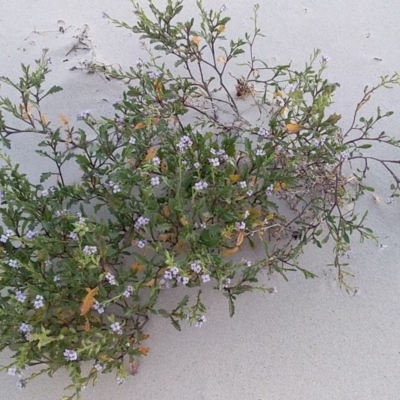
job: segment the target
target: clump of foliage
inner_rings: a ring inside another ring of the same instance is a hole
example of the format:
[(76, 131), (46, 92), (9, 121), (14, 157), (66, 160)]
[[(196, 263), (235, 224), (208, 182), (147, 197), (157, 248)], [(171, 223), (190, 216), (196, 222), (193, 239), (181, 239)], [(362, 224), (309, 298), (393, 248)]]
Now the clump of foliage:
[[(309, 243), (320, 247), (332, 239), (339, 281), (346, 286), (341, 256), (348, 251), (353, 233), (361, 239), (374, 238), (372, 230), (364, 225), (366, 214), (358, 215), (355, 206), (360, 195), (373, 189), (363, 183), (371, 162), (382, 163), (393, 179), (392, 196), (397, 196), (400, 181), (391, 166), (399, 161), (377, 159), (364, 152), (376, 142), (399, 147), (399, 141), (383, 132), (375, 135), (375, 124), (392, 113), (379, 111), (372, 118), (359, 118), (359, 111), (377, 89), (400, 84), (399, 75), (384, 77), (378, 85), (366, 89), (347, 131), (338, 126), (341, 115), (329, 112), (337, 85), (322, 76), (329, 60), (316, 50), (302, 72), (293, 70), (290, 64), (271, 66), (254, 55), (254, 41), (262, 35), (257, 24), (258, 5), (254, 11), (254, 32), (234, 41), (225, 38), (229, 20), (224, 10), (208, 11), (199, 0), (200, 26), (194, 20), (175, 22), (183, 7), (183, 1), (169, 2), (163, 12), (148, 2), (153, 15), (149, 17), (135, 1), (136, 26), (109, 19), (141, 36), (149, 58), (126, 71), (111, 67), (93, 66), (110, 78), (126, 82), (126, 90), (115, 106), (115, 117), (96, 118), (88, 109), (78, 116), (88, 129), (75, 128), (66, 116), (61, 116), (61, 125), (49, 121), (40, 103), (62, 89), (57, 86), (45, 90), (45, 76), (50, 72), (45, 51), (34, 69), (23, 65), (21, 78), (17, 83), (3, 76), (0, 80), (20, 93), (20, 104), (15, 104), (8, 98), (0, 97), (0, 131), (2, 142), (0, 184), (1, 193), (0, 264), (2, 293), (0, 300), (0, 349), (11, 348), (15, 358), (6, 368), (12, 374), (20, 374), (27, 366), (42, 365), (50, 376), (63, 365), (70, 371), (72, 395), (63, 399), (79, 398), (82, 389), (102, 372), (116, 371), (119, 384), (136, 370), (136, 360), (146, 353), (144, 325), (151, 314), (161, 313), (179, 330), (182, 320), (199, 327), (206, 321), (201, 286), (214, 285), (229, 301), (230, 314), (234, 315), (234, 301), (240, 293), (259, 289), (273, 293), (274, 289), (256, 284), (261, 271), (287, 276), (288, 271), (301, 271), (307, 279), (315, 275), (298, 264), (298, 257)], [(55, 163), (53, 171), (43, 171), (39, 184), (31, 181), (7, 155), (13, 136), (31, 132), (41, 137), (37, 153)], [(157, 299), (163, 290), (183, 286), (196, 290), (193, 299), (186, 295), (173, 310), (158, 309)], [(240, 253), (243, 246), (263, 249), (265, 255), (259, 260), (241, 260)], [(66, 178), (71, 166), (79, 166), (83, 178), (69, 185)], [(94, 364), (87, 376), (82, 375), (81, 362), (92, 360)], [(21, 387), (38, 374), (20, 378)], [(352, 168), (355, 160), (363, 162), (361, 168)], [(175, 61), (173, 69), (166, 66), (165, 61)], [(241, 76), (233, 75), (240, 64)]]

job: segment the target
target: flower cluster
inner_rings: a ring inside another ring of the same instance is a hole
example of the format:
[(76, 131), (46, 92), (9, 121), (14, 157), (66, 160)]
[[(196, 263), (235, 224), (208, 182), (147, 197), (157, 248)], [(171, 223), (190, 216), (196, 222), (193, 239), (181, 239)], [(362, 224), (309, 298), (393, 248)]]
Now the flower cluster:
[(199, 317), (195, 325), (196, 328), (201, 328), (206, 321), (207, 321), (205, 316), (204, 315), (200, 317)]
[(67, 349), (63, 352), (64, 358), (68, 361), (76, 361), (78, 357), (78, 356), (77, 352), (71, 349)]
[(147, 225), (150, 221), (150, 219), (142, 216), (140, 216), (136, 221), (134, 225), (134, 227), (137, 231), (138, 230), (142, 227)]
[(193, 144), (193, 143), (189, 136), (183, 136), (179, 141), (177, 145), (178, 148), (180, 153), (183, 153), (187, 148), (192, 146)]
[(208, 188), (208, 183), (204, 181), (198, 181), (200, 182), (196, 182), (194, 186), (195, 190), (200, 191), (198, 190), (203, 190)]
[(114, 322), (116, 323), (112, 323), (110, 327), (111, 331), (118, 334), (118, 335), (122, 335), (123, 333), (122, 328), (119, 322)]
[(88, 246), (86, 245), (83, 249), (83, 253), (87, 255), (95, 255), (97, 252), (98, 251), (96, 246)]
[(4, 234), (2, 234), (0, 238), (0, 242), (5, 243), (7, 242), (10, 237), (15, 235), (15, 234), (12, 230), (8, 229), (7, 229)]

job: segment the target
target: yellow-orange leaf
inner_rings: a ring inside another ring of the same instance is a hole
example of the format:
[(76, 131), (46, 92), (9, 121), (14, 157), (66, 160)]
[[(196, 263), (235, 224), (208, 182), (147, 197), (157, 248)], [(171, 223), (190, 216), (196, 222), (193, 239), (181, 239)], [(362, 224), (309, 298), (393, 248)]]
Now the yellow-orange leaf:
[(217, 28), (218, 33), (220, 33), (224, 32), (226, 28), (225, 25), (219, 25)]
[(226, 58), (222, 56), (219, 56), (217, 59), (218, 62), (225, 63), (226, 62)]
[(283, 97), (281, 92), (279, 91), (278, 91), (274, 93), (274, 97)]
[(286, 107), (282, 107), (280, 110), (280, 114), (283, 115), (286, 111)]
[(251, 208), (247, 211), (249, 211), (251, 217), (256, 218), (260, 217), (261, 213), (261, 210), (257, 208)]
[(296, 123), (290, 123), (286, 125), (286, 127), (289, 133), (298, 133), (301, 129), (302, 128), (300, 124)]
[(236, 253), (239, 249), (239, 248), (237, 245), (236, 247), (229, 249), (225, 250), (221, 253), (223, 257), (224, 256), (230, 256)]
[(60, 113), (59, 118), (64, 124), (65, 125), (69, 125), (69, 122), (66, 116), (62, 114), (61, 115)]
[(145, 356), (148, 354), (149, 350), (149, 348), (147, 347), (141, 347), (143, 348), (139, 348), (139, 353)]
[(274, 214), (272, 213), (271, 213), (267, 215), (266, 218), (267, 221), (272, 220), (274, 218)]
[(151, 147), (148, 151), (146, 156), (144, 160), (144, 161), (148, 161), (152, 160), (155, 156), (157, 152), (157, 151), (156, 147)]
[(237, 182), (240, 176), (240, 175), (235, 174), (231, 174), (229, 177), (231, 182), (235, 183), (236, 182)]
[(199, 36), (194, 36), (192, 39), (192, 41), (198, 48), (200, 44), (200, 40), (201, 40)]
[(245, 235), (243, 231), (241, 231), (238, 236), (236, 244), (237, 247), (241, 245), (243, 242)]
[(87, 294), (83, 300), (82, 304), (80, 308), (80, 312), (82, 316), (86, 315), (89, 311), (93, 305), (95, 301), (95, 297), (98, 293), (99, 287), (96, 287), (92, 289), (86, 287)]
[(144, 128), (146, 125), (142, 122), (140, 122), (136, 124), (134, 128), (136, 130)]
[(137, 262), (134, 262), (131, 267), (132, 270), (138, 272), (142, 271), (144, 267), (144, 265)]
[(166, 204), (163, 208), (163, 214), (167, 217), (169, 217), (171, 213), (171, 212), (168, 206)]
[(157, 81), (157, 82), (155, 86), (156, 91), (157, 95), (157, 99), (160, 101), (161, 101), (163, 97), (162, 84), (161, 82)]
[(151, 336), (149, 334), (142, 334), (140, 340), (146, 340)]
[(166, 233), (164, 234), (160, 234), (159, 236), (160, 240), (164, 243), (171, 237), (171, 233)]
[(274, 186), (273, 191), (276, 192), (280, 191), (281, 189), (285, 189), (286, 187), (286, 183), (284, 182), (277, 182)]

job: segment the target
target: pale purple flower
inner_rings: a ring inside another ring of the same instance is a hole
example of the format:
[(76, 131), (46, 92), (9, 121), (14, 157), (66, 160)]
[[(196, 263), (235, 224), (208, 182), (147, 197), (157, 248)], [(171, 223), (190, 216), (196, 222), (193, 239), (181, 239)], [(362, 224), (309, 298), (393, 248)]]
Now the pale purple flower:
[(207, 189), (208, 187), (208, 183), (203, 181), (198, 181), (200, 182), (196, 182), (194, 186), (195, 190), (200, 190)]
[(246, 192), (247, 196), (252, 196), (254, 192), (252, 192), (254, 191), (250, 189)]
[(130, 284), (129, 287), (128, 285), (123, 293), (124, 297), (128, 298), (129, 297), (131, 296), (134, 290), (132, 286)]
[(44, 297), (41, 295), (37, 295), (35, 298), (34, 302), (33, 300), (34, 308), (37, 309), (44, 307)]
[(92, 307), (92, 309), (96, 310), (99, 314), (103, 314), (104, 313), (104, 309), (98, 301), (96, 300)]
[(139, 58), (136, 62), (136, 66), (139, 68), (141, 68), (144, 64), (143, 60)]
[(139, 240), (137, 243), (137, 248), (138, 246), (141, 250), (142, 249), (146, 246), (147, 242), (146, 240)]
[(183, 136), (180, 140), (178, 144), (177, 145), (178, 148), (181, 153), (187, 149), (189, 147), (193, 145), (193, 143), (189, 136)]
[(152, 177), (151, 180), (151, 184), (152, 186), (156, 186), (160, 184), (160, 179), (157, 175), (156, 177)]
[(22, 303), (24, 303), (27, 297), (22, 291), (18, 290), (16, 290), (15, 294), (16, 300)]
[(260, 136), (266, 138), (270, 135), (270, 132), (269, 131), (262, 127), (260, 127), (257, 133)]
[(32, 230), (28, 230), (26, 233), (25, 237), (29, 240), (31, 240), (35, 237), (39, 235), (39, 232), (37, 231)]
[(33, 326), (24, 322), (20, 324), (18, 331), (19, 333), (26, 334), (30, 333), (33, 329)]
[(19, 269), (20, 267), (20, 265), (18, 261), (14, 259), (10, 259), (8, 262), (8, 265), (13, 268), (15, 269)]
[(15, 234), (12, 230), (8, 229), (7, 229), (4, 234), (2, 234), (0, 238), (0, 242), (6, 243), (11, 236), (15, 235)]
[(43, 189), (41, 195), (42, 193), (42, 197), (47, 197), (49, 194), (49, 190), (45, 189)]
[(20, 379), (17, 383), (16, 385), (18, 389), (22, 389), (26, 387), (28, 382), (27, 379)]
[(118, 385), (119, 385), (123, 384), (125, 380), (123, 378), (119, 377), (117, 377), (116, 380)]
[(266, 154), (265, 150), (261, 149), (257, 149), (255, 154), (257, 155), (255, 156), (265, 156)]
[(220, 12), (223, 12), (227, 10), (227, 6), (224, 4), (223, 4), (220, 9)]
[(245, 188), (247, 187), (247, 182), (245, 181), (240, 181), (239, 184), (240, 188), (244, 189)]
[(160, 158), (156, 156), (156, 158), (155, 156), (152, 160), (153, 165), (159, 166), (161, 161), (160, 162)]
[(183, 285), (187, 285), (189, 282), (189, 278), (187, 277), (182, 277), (182, 283)]
[(173, 277), (176, 277), (178, 275), (179, 271), (179, 269), (175, 266), (174, 266), (170, 268), (171, 274), (172, 272)]
[(243, 220), (242, 222), (236, 222), (235, 226), (237, 231), (240, 231), (245, 230), (246, 226), (246, 224)]
[(85, 253), (87, 255), (95, 255), (97, 252), (98, 251), (96, 246), (85, 246), (83, 249), (83, 253)]
[(195, 262), (191, 263), (191, 270), (195, 272), (196, 273), (200, 273), (202, 268), (199, 261), (193, 261)]
[(78, 241), (78, 236), (75, 232), (71, 232), (66, 236), (69, 238), (73, 240), (74, 241)]
[(201, 328), (203, 324), (207, 321), (205, 316), (203, 316), (205, 315), (201, 316), (198, 320), (195, 325), (196, 328)]
[(195, 168), (198, 169), (200, 168), (200, 163), (199, 162), (195, 162), (194, 165)]
[(202, 282), (205, 283), (209, 282), (211, 279), (209, 275), (208, 274), (204, 274), (200, 277), (202, 278)]
[(62, 286), (61, 282), (61, 278), (57, 275), (55, 275), (53, 279), (53, 280), (56, 284), (57, 287), (61, 287)]
[(91, 110), (89, 109), (85, 110), (84, 110), (80, 112), (77, 116), (77, 120), (84, 120), (90, 117), (91, 115)]
[(151, 79), (155, 79), (159, 78), (160, 74), (156, 71), (150, 71), (148, 74), (150, 78)]
[(107, 273), (105, 276), (105, 277), (109, 284), (113, 285), (117, 285), (114, 275), (110, 273)]
[(65, 359), (68, 361), (73, 361), (77, 360), (78, 356), (77, 352), (73, 350), (69, 349), (66, 349), (63, 354)]
[(150, 219), (142, 216), (140, 216), (137, 220), (134, 225), (135, 229), (139, 229), (143, 226), (147, 225), (150, 221)]
[(217, 167), (220, 165), (220, 162), (218, 158), (211, 158), (208, 160), (212, 166)]
[(349, 156), (349, 155), (348, 151), (342, 151), (340, 154), (341, 159), (345, 161), (348, 160)]
[(330, 61), (332, 59), (327, 55), (323, 54), (321, 55), (322, 61), (326, 63)]
[(290, 83), (292, 84), (288, 84), (286, 87), (286, 91), (289, 93), (290, 93), (295, 90), (296, 86), (294, 83)]
[(134, 145), (136, 144), (136, 139), (134, 137), (130, 137), (129, 142), (129, 144)]
[(118, 335), (122, 335), (123, 333), (122, 329), (119, 322), (114, 322), (116, 323), (111, 324), (110, 328), (112, 332), (114, 332), (118, 334)]
[(17, 369), (14, 367), (10, 367), (9, 369), (8, 367), (7, 374), (11, 376), (15, 376), (17, 372)]
[(273, 184), (270, 184), (267, 188), (265, 193), (268, 197), (272, 195), (273, 190), (274, 186)]
[(275, 153), (280, 153), (282, 151), (283, 147), (281, 145), (277, 145), (275, 149)]
[(169, 280), (173, 279), (172, 278), (172, 274), (171, 271), (165, 271), (164, 274), (164, 279)]
[(104, 366), (98, 362), (97, 361), (94, 365), (94, 367), (97, 371), (101, 372), (104, 368)]

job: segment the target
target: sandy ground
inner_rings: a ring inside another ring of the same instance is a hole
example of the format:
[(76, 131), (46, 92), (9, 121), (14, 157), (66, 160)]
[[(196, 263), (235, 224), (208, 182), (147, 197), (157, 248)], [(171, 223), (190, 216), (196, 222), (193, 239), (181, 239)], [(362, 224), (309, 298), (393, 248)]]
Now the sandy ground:
[[(180, 334), (165, 320), (155, 317), (149, 324), (151, 353), (140, 364), (139, 373), (118, 387), (112, 375), (104, 376), (96, 387), (85, 390), (83, 399), (162, 400), (226, 400), (400, 400), (400, 324), (399, 320), (400, 248), (397, 238), (400, 200), (387, 205), (389, 179), (380, 168), (371, 171), (370, 184), (375, 186), (382, 203), (376, 205), (370, 196), (365, 197), (362, 206), (369, 209), (369, 223), (380, 237), (381, 248), (372, 242), (354, 246), (350, 261), (356, 277), (350, 281), (359, 288), (358, 296), (349, 296), (337, 286), (330, 268), (330, 250), (318, 251), (311, 249), (303, 258), (304, 265), (318, 274), (318, 279), (307, 281), (298, 274), (291, 275), (288, 283), (274, 275), (271, 284), (279, 290), (275, 295), (251, 294), (238, 298), (236, 318), (229, 319), (227, 303), (218, 293), (210, 292), (208, 320), (202, 329), (186, 328)], [(20, 62), (31, 63), (40, 56), (42, 48), (47, 47), (53, 62), (49, 83), (62, 85), (65, 91), (48, 101), (48, 114), (54, 117), (61, 113), (74, 117), (80, 110), (90, 108), (96, 115), (112, 113), (111, 102), (119, 95), (121, 88), (97, 75), (89, 75), (83, 71), (70, 69), (86, 59), (111, 64), (131, 65), (141, 56), (139, 40), (129, 32), (116, 28), (101, 17), (103, 11), (117, 18), (133, 21), (128, 0), (105, 1), (59, 0), (0, 0), (0, 75), (17, 76)], [(284, 63), (293, 60), (295, 65), (302, 66), (316, 46), (332, 58), (327, 77), (342, 84), (336, 96), (335, 111), (343, 115), (342, 124), (346, 126), (365, 85), (378, 82), (380, 76), (399, 70), (400, 8), (395, 0), (379, 1), (338, 0), (334, 2), (310, 0), (261, 0), (260, 24), (267, 37), (257, 47), (258, 54), (269, 62)], [(60, 371), (53, 379), (39, 378), (22, 391), (17, 390), (14, 377), (3, 374), (0, 379), (0, 400), (53, 400), (59, 398), (68, 382), (66, 374)], [(233, 18), (227, 32), (236, 36), (250, 29), (253, 1), (230, 0), (227, 12)], [(380, 125), (382, 129), (399, 137), (400, 113), (400, 88), (382, 92), (376, 96), (374, 105), (397, 112), (391, 120)], [(31, 149), (35, 139), (24, 137), (15, 141), (14, 157), (34, 179), (40, 173)], [(72, 37), (83, 29), (87, 23), (94, 51), (67, 54), (74, 42)], [(399, 158), (399, 152), (378, 148), (375, 155)], [(193, 16), (194, 0), (186, 0), (185, 16)], [(168, 292), (161, 301), (167, 305), (174, 303), (175, 295)], [(222, 0), (203, 0), (206, 6), (221, 7)], [(65, 35), (58, 32), (61, 19), (66, 30)]]

